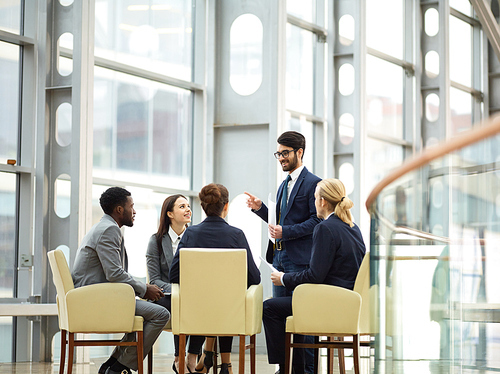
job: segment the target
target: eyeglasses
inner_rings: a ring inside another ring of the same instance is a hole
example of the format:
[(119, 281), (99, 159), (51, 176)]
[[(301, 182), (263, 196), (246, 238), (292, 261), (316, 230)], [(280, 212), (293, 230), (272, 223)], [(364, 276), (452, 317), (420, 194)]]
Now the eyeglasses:
[(290, 152), (295, 152), (299, 149), (294, 149), (292, 150), (285, 150), (281, 152), (275, 152), (274, 155), (276, 159), (279, 159), (280, 157), (287, 158), (289, 157)]

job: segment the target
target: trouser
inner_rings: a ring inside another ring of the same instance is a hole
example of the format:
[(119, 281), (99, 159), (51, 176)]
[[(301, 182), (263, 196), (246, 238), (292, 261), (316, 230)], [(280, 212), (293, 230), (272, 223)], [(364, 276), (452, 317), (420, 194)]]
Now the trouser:
[[(144, 356), (149, 353), (154, 343), (171, 317), (168, 310), (161, 306), (144, 300), (136, 300), (135, 315), (143, 317), (143, 340)], [(127, 367), (134, 370), (138, 370), (137, 363), (137, 352), (136, 347), (128, 346), (123, 347), (117, 346), (111, 355), (116, 358), (118, 362)], [(122, 339), (122, 341), (133, 341), (135, 338), (135, 333), (126, 333)]]
[[(308, 269), (309, 265), (298, 265), (291, 261), (288, 256), (285, 243), (285, 248), (279, 251), (275, 249), (273, 260), (273, 265), (277, 270), (285, 273), (300, 272)], [(314, 373), (314, 348), (307, 348), (299, 350), (305, 353), (305, 373)], [(273, 285), (273, 297), (291, 296), (292, 292), (287, 290), (284, 286), (277, 286)], [(309, 343), (314, 343), (314, 336), (304, 336), (304, 342)]]
[[(292, 314), (292, 296), (286, 296), (269, 299), (264, 302), (263, 311), (263, 319), (268, 355), (268, 362), (271, 364), (279, 364), (281, 368), (284, 368), (285, 360), (285, 350), (286, 318)], [(294, 349), (293, 360), (293, 365), (294, 373), (298, 374), (304, 373), (304, 349)], [(294, 335), (294, 342), (299, 343), (304, 342), (305, 335)]]

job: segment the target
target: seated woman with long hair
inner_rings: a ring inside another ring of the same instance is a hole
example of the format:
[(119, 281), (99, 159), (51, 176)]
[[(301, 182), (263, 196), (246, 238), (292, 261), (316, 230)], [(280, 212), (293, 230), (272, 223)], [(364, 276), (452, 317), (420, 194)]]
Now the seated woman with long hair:
[[(222, 185), (212, 183), (202, 188), (199, 194), (199, 198), (203, 209), (207, 216), (200, 224), (189, 227), (185, 232), (179, 244), (178, 249), (183, 247), (190, 248), (245, 248), (247, 252), (247, 286), (249, 286), (260, 283), (260, 273), (255, 263), (247, 241), (243, 231), (230, 225), (223, 219), (227, 216), (228, 210), (229, 197), (228, 190)], [(219, 374), (232, 374), (232, 370), (230, 358), (233, 337), (219, 337), (219, 341), (222, 365)], [(200, 372), (208, 372), (213, 365), (213, 348), (214, 338), (207, 338), (203, 355), (196, 369)], [(170, 271), (170, 283), (179, 283), (179, 249), (174, 257)]]
[[(188, 201), (184, 195), (176, 194), (166, 198), (163, 203), (160, 216), (160, 220), (157, 232), (151, 236), (148, 245), (146, 254), (147, 264), (147, 269), (150, 283), (159, 286), (166, 295), (162, 298), (154, 303), (160, 304), (171, 312), (171, 285), (169, 282), (169, 270), (178, 245), (188, 225), (191, 221), (191, 209)], [(185, 372), (193, 372), (196, 364), (197, 357), (201, 350), (204, 340), (202, 336), (190, 336)], [(175, 346), (174, 361), (172, 368), (177, 374), (178, 370), (179, 353), (178, 350), (178, 336), (175, 334), (174, 338)]]

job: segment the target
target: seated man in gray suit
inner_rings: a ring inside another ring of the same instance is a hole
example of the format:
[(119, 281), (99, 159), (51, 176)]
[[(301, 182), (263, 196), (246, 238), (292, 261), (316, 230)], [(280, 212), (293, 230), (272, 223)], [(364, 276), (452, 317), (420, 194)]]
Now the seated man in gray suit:
[[(130, 284), (140, 298), (148, 300), (158, 300), (165, 295), (157, 285), (145, 284), (136, 280), (127, 272), (128, 260), (121, 229), (123, 225), (132, 227), (135, 216), (134, 204), (130, 192), (122, 188), (116, 187), (111, 187), (100, 196), (100, 204), (105, 214), (97, 224), (93, 226), (82, 241), (77, 253), (72, 273), (73, 281), (76, 287), (105, 282), (117, 282)], [(144, 340), (144, 354), (149, 353), (153, 344), (170, 318), (169, 311), (160, 305), (137, 299), (135, 314), (144, 318), (143, 334)], [(116, 347), (111, 356), (99, 369), (99, 374), (130, 374), (132, 369), (137, 371), (137, 350), (133, 347)], [(124, 336), (123, 340), (132, 340), (132, 333)]]

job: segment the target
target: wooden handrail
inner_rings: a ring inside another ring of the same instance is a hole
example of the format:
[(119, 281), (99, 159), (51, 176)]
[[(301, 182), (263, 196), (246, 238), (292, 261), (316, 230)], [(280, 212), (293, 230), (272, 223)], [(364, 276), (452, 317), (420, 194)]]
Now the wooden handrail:
[(495, 116), (486, 120), (479, 126), (474, 127), (472, 130), (464, 132), (449, 140), (437, 146), (434, 146), (426, 149), (420, 154), (414, 158), (409, 160), (387, 176), (374, 187), (367, 199), (365, 205), (368, 211), (382, 190), (390, 184), (402, 176), (410, 172), (418, 169), (436, 159), (475, 143), (490, 137), (500, 132), (500, 116)]

